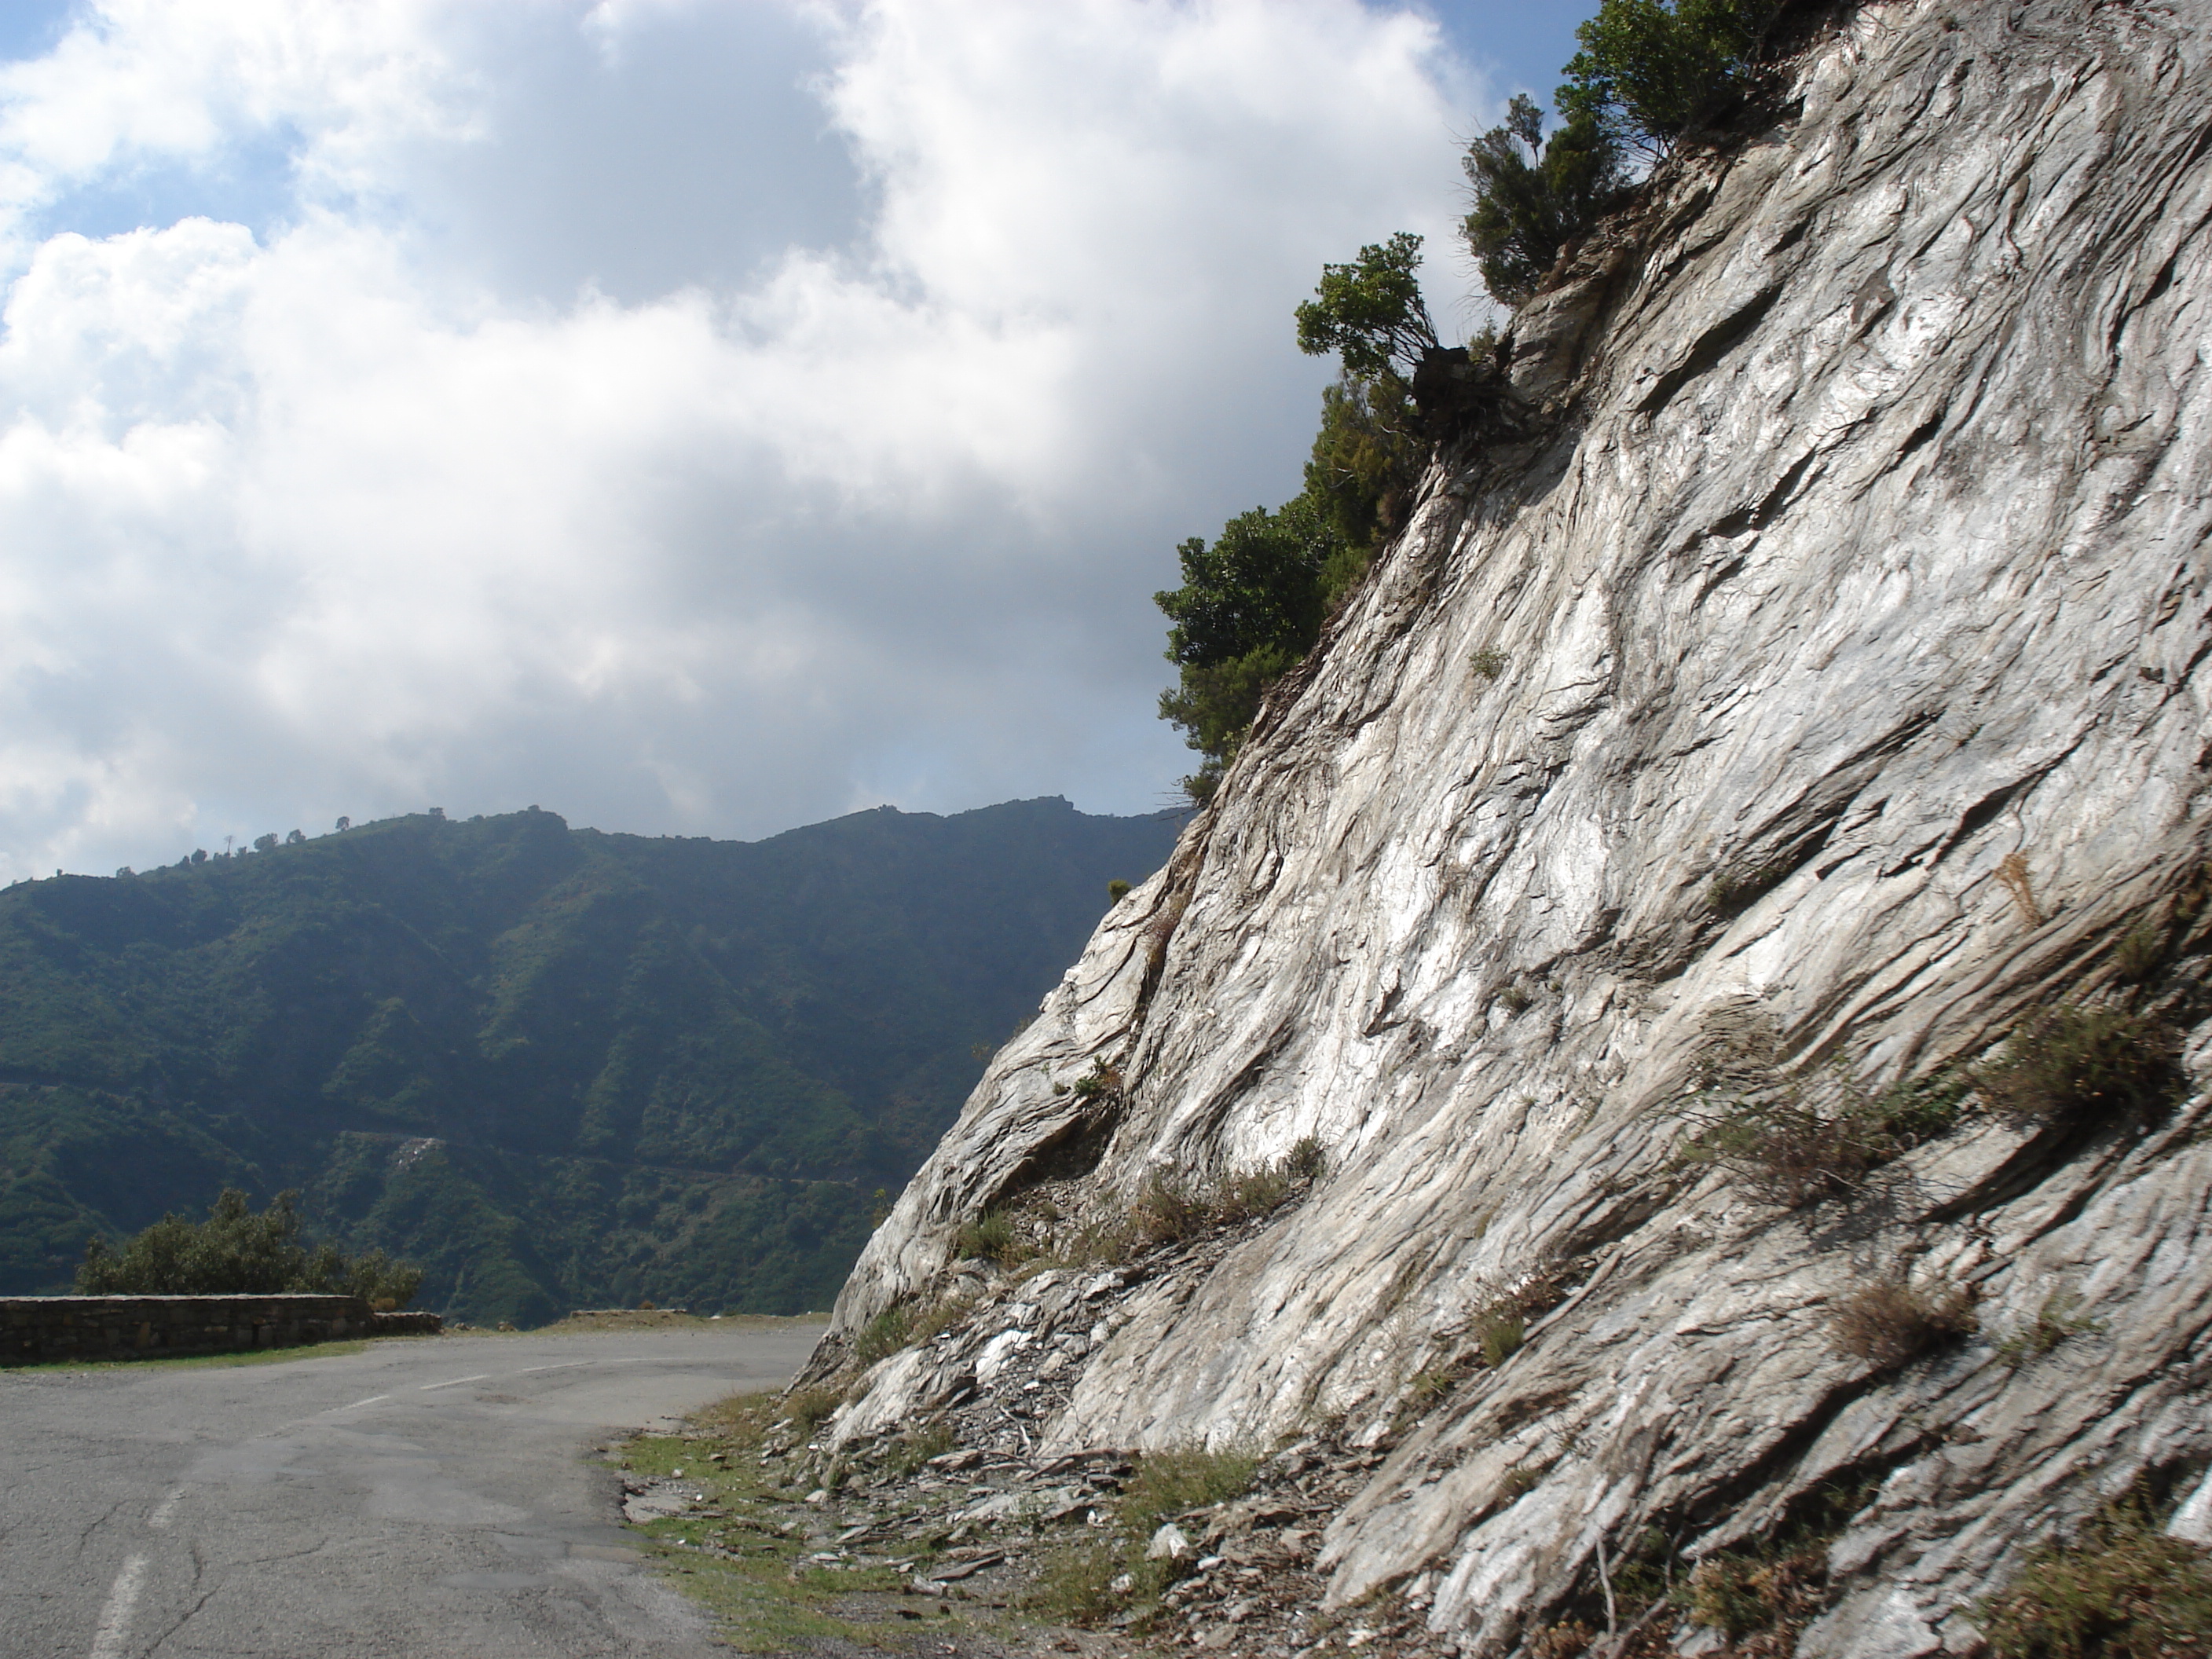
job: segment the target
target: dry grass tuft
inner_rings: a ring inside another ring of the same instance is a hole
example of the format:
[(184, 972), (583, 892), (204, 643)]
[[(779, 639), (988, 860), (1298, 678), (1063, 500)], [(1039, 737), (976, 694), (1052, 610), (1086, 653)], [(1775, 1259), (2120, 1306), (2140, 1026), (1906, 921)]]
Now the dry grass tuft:
[(1901, 1275), (1872, 1281), (1836, 1304), (1830, 1312), (1830, 1340), (1838, 1353), (1869, 1362), (1878, 1372), (1895, 1369), (1944, 1342), (1972, 1332), (1976, 1328), (1971, 1296), (1955, 1288), (1932, 1289), (1914, 1285)]
[(2033, 892), (2026, 860), (2021, 853), (2015, 851), (2004, 859), (1996, 870), (1997, 878), (2008, 890), (2023, 918), (2031, 928), (2041, 927), (2046, 919)]

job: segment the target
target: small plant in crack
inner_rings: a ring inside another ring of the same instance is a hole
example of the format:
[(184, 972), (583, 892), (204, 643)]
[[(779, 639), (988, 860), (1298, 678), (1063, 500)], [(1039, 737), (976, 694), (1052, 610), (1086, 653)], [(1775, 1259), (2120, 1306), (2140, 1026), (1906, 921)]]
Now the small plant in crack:
[(2002, 1363), (2015, 1368), (2052, 1352), (2075, 1336), (2097, 1334), (2105, 1328), (2100, 1322), (2080, 1313), (2080, 1297), (2070, 1291), (2058, 1291), (2045, 1298), (2034, 1318), (1996, 1343), (1996, 1355)]
[(1717, 872), (1709, 882), (1705, 895), (1707, 908), (1714, 915), (1723, 919), (1737, 916), (1786, 879), (1790, 869), (1785, 862), (1776, 860), (1752, 866), (1733, 866)]
[(2030, 1017), (2014, 1030), (1996, 1059), (1974, 1072), (1973, 1083), (1994, 1114), (2019, 1128), (2148, 1120), (2171, 1105), (2181, 1085), (2179, 1035), (2160, 1016), (2112, 1006), (2088, 1007), (2063, 1004)]
[(1829, 1315), (1831, 1343), (1840, 1354), (1868, 1362), (1877, 1373), (1895, 1370), (1944, 1343), (1972, 1333), (1977, 1327), (1971, 1293), (1957, 1287), (1915, 1285), (1900, 1271), (1867, 1282), (1832, 1305)]

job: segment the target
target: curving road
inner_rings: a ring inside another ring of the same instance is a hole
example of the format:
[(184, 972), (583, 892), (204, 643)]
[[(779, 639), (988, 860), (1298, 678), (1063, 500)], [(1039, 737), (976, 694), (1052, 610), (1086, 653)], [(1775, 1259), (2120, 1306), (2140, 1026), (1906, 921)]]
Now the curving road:
[(781, 1384), (811, 1349), (819, 1326), (551, 1335), (481, 1335), (380, 1342), (357, 1354), (235, 1368), (0, 1372), (0, 1654), (9, 1659), (370, 1656), (724, 1655), (690, 1603), (649, 1573), (620, 1528), (615, 1473), (586, 1455), (608, 1433), (686, 1412), (739, 1389)]

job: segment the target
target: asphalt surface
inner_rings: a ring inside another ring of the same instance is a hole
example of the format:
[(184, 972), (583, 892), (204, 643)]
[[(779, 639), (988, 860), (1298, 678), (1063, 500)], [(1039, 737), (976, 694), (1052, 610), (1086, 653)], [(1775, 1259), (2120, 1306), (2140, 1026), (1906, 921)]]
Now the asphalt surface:
[(468, 1335), (377, 1342), (359, 1354), (224, 1369), (160, 1367), (0, 1373), (0, 1655), (17, 1659), (137, 1659), (138, 1656), (723, 1656), (693, 1605), (653, 1576), (620, 1525), (617, 1475), (592, 1449), (626, 1429), (670, 1426), (674, 1417), (738, 1390), (780, 1384), (805, 1357), (819, 1326), (556, 1335)]

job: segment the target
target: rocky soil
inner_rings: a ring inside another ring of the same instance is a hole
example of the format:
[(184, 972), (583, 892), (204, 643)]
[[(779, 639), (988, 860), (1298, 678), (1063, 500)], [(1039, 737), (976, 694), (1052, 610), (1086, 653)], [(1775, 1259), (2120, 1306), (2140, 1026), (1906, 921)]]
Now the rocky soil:
[[(1899, 1), (1852, 9), (1789, 68), (1771, 125), (1662, 168), (1635, 218), (1591, 240), (1515, 320), (1500, 354), (1520, 440), (1443, 453), (1407, 529), (1290, 680), (1167, 868), (1114, 909), (1035, 1023), (1005, 1050), (852, 1273), (811, 1375), (848, 1394), (824, 1455), (935, 1427), (1047, 1503), (1086, 1502), (1072, 1454), (1303, 1446), (1331, 1461), (1309, 1512), (1237, 1536), (1318, 1533), (1312, 1557), (1222, 1539), (1178, 1621), (1257, 1652), (1368, 1619), (1378, 1641), (1557, 1658), (1658, 1646), (1906, 1659), (1981, 1646), (1977, 1605), (2124, 1492), (2142, 1492), (2179, 1535), (2212, 1543), (2212, 1109), (2208, 1109), (2212, 459), (2204, 342), (2212, 317), (2212, 36), (2202, 6), (2039, 0), (2001, 7)], [(1326, 1169), (1276, 1209), (1150, 1254), (1115, 1234), (1153, 1194), (1218, 1191), (1316, 1141)], [(979, 1218), (1003, 1212), (1061, 1265), (1027, 1279), (965, 1261)], [(860, 1364), (885, 1322), (952, 1321), (920, 1346)]]

